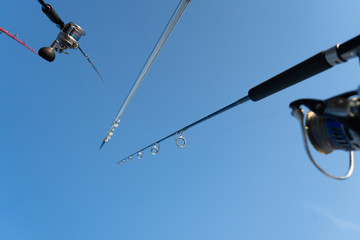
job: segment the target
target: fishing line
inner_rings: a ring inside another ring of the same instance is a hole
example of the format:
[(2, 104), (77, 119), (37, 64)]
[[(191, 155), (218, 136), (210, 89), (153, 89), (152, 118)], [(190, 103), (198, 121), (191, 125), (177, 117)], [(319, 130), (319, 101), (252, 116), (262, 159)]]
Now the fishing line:
[(242, 124), (243, 125), (250, 124), (250, 123), (262, 120), (276, 116), (283, 113), (288, 113), (288, 108), (283, 108), (285, 109), (275, 112), (271, 113), (252, 119), (241, 122), (237, 122), (236, 124), (229, 125), (220, 129), (214, 132), (222, 132), (231, 129), (240, 128)]

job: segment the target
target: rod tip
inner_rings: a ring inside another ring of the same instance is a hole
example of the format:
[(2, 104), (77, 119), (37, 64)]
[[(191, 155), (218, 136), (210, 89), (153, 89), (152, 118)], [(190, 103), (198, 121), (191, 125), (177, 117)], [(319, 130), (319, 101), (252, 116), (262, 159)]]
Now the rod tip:
[(105, 141), (103, 141), (99, 149), (101, 150), (103, 146), (105, 143)]

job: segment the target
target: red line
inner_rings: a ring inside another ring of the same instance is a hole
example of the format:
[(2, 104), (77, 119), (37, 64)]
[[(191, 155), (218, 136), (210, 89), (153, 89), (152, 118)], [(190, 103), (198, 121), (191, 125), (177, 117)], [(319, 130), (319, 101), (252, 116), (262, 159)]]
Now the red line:
[(14, 36), (4, 29), (0, 27), (0, 31), (4, 33), (15, 40), (22, 45), (27, 48), (31, 51), (37, 55), (39, 54), (33, 49), (28, 46), (23, 42), (22, 42)]

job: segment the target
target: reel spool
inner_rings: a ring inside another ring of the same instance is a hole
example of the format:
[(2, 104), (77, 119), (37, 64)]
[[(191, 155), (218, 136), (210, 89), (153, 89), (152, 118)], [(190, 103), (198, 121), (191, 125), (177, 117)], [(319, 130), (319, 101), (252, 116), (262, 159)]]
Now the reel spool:
[[(354, 156), (353, 151), (360, 149), (360, 99), (357, 97), (349, 98), (355, 95), (359, 95), (359, 91), (351, 91), (323, 101), (312, 99), (302, 99), (291, 103), (290, 106), (292, 109), (292, 115), (298, 119), (301, 125), (302, 133), (307, 154), (315, 166), (319, 170), (327, 176), (334, 179), (341, 180), (347, 179), (352, 175), (354, 167)], [(308, 138), (315, 149), (322, 154), (329, 154), (335, 150), (341, 150), (348, 151), (350, 155), (349, 166), (349, 170), (345, 176), (335, 176), (330, 174), (320, 167), (314, 159), (309, 149)], [(306, 114), (306, 118), (304, 123), (305, 111), (301, 108), (301, 104), (307, 107), (311, 110)]]
[(75, 49), (77, 49), (79, 45), (78, 42), (82, 36), (86, 34), (84, 30), (79, 26), (73, 22), (69, 22), (71, 23), (66, 24), (64, 28), (58, 35), (57, 39), (59, 42), (57, 46), (55, 48), (56, 51), (60, 53), (64, 50), (68, 48)]

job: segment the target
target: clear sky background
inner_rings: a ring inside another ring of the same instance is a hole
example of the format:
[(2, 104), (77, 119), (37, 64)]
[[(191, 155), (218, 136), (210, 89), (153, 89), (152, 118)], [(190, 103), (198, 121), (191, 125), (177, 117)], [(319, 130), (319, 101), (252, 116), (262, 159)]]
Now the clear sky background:
[[(2, 33), (0, 40), (0, 240), (160, 239), (360, 239), (360, 168), (356, 165), (353, 177), (345, 181), (336, 181), (326, 177), (315, 169), (305, 153), (298, 122), (290, 114), (289, 103), (300, 98), (314, 98), (325, 99), (358, 87), (360, 76), (359, 64), (356, 59), (335, 67), (306, 81), (258, 102), (248, 102), (185, 132), (188, 144), (184, 149), (177, 148), (172, 138), (162, 143), (160, 153), (154, 157), (147, 150), (142, 158), (117, 167), (116, 162), (131, 153), (246, 95), (249, 89), (318, 52), (359, 35), (360, 2), (356, 0), (250, 1), (228, 0), (193, 0), (156, 60), (123, 117), (112, 139), (99, 152), (99, 147), (112, 121), (180, 0), (85, 1), (73, 0), (49, 1), (65, 22), (74, 21), (88, 33), (79, 42), (108, 83), (105, 87), (79, 51), (69, 51), (70, 55), (58, 55), (53, 63), (48, 63)], [(36, 50), (51, 44), (59, 31), (42, 12), (38, 1), (3, 1), (0, 10), (0, 26), (15, 34)], [(319, 162), (335, 174), (343, 174), (347, 168), (348, 154), (341, 151), (327, 156), (315, 155)]]

